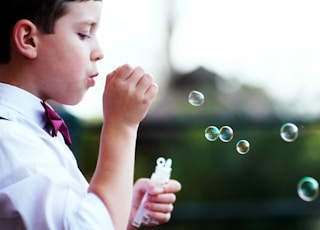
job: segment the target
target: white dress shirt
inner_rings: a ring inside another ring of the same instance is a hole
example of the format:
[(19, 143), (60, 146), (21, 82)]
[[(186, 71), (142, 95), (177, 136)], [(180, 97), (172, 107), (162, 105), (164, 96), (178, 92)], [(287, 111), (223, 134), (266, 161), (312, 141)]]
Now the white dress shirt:
[(87, 192), (88, 183), (78, 168), (76, 161), (70, 149), (66, 145), (60, 132), (57, 137), (52, 137), (45, 129), (46, 124), (43, 106), (41, 104), (41, 100), (28, 92), (13, 86), (0, 83), (0, 117), (5, 119), (0, 119), (0, 229), (9, 230), (25, 229), (36, 230), (60, 230), (67, 229), (86, 230), (114, 229), (107, 209), (102, 202), (95, 194)]

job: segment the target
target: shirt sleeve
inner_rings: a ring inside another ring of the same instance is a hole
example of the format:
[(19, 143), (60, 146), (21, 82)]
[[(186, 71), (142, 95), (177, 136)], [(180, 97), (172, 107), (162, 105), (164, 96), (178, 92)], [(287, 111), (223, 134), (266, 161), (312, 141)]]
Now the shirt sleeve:
[[(71, 211), (71, 215), (68, 216), (65, 225), (67, 229), (82, 229), (86, 230), (99, 229), (104, 229), (106, 230), (113, 229), (113, 224), (110, 216), (105, 207), (102, 203), (100, 199), (96, 195), (92, 193), (88, 193), (84, 198), (80, 200), (78, 206), (75, 207), (75, 210)], [(97, 219), (97, 215), (101, 217)]]
[[(62, 155), (67, 153), (60, 153), (59, 149), (53, 151), (50, 147), (51, 143), (47, 144), (43, 140), (31, 135), (20, 135), (24, 132), (14, 132), (8, 131), (5, 136), (0, 135), (1, 140), (0, 151), (0, 225), (3, 230), (9, 229), (52, 230), (62, 230), (66, 229), (79, 230), (110, 230), (114, 229), (110, 215), (106, 207), (99, 198), (95, 194), (87, 192), (88, 184), (78, 179), (83, 176), (77, 166), (70, 163), (60, 163), (66, 160)], [(55, 154), (61, 154), (58, 158)]]
[(38, 230), (51, 229), (66, 229), (79, 230), (77, 229), (88, 230), (113, 229), (111, 218), (106, 208), (98, 197), (92, 193), (80, 194), (75, 188), (77, 187), (51, 181), (47, 178), (40, 174), (29, 177), (7, 188), (0, 191), (0, 203), (2, 208), (0, 208), (0, 216), (7, 218), (17, 217), (18, 214), (23, 221), (26, 229)]

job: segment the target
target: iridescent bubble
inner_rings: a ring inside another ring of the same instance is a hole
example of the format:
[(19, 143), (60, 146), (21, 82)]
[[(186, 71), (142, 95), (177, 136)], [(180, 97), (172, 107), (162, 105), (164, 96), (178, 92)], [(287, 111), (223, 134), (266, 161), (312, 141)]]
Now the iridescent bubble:
[(201, 106), (204, 102), (204, 96), (201, 92), (197, 91), (191, 91), (189, 94), (188, 99), (190, 104), (194, 106)]
[(280, 135), (283, 140), (287, 142), (293, 142), (298, 136), (298, 128), (295, 124), (291, 123), (286, 123), (282, 125), (280, 131)]
[(227, 126), (224, 126), (220, 128), (220, 132), (219, 137), (221, 141), (226, 142), (230, 142), (232, 140), (233, 136), (233, 131), (231, 127)]
[(241, 154), (245, 154), (249, 152), (250, 148), (250, 143), (246, 140), (239, 140), (236, 145), (236, 148), (237, 152)]
[(311, 177), (304, 177), (298, 182), (297, 189), (298, 194), (301, 199), (308, 202), (313, 201), (318, 197), (319, 193), (319, 185), (317, 180)]
[(217, 140), (218, 136), (219, 138), (220, 130), (215, 126), (208, 126), (205, 130), (205, 135), (206, 139), (210, 141), (214, 141)]

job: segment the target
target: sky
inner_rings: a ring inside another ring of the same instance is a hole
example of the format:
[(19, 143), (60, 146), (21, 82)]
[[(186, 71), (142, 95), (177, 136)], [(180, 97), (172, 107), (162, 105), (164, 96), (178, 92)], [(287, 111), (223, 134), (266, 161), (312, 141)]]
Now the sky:
[[(159, 97), (165, 93), (166, 85), (171, 68), (180, 72), (189, 72), (200, 66), (215, 72), (228, 79), (235, 79), (242, 83), (264, 88), (268, 94), (276, 99), (292, 106), (292, 110), (298, 113), (308, 113), (316, 116), (320, 114), (320, 1), (316, 0), (178, 0), (104, 0), (102, 18), (98, 36), (105, 53), (105, 58), (99, 64), (100, 76), (96, 86), (88, 92), (85, 98), (79, 105), (66, 108), (81, 118), (101, 117), (101, 96), (106, 74), (118, 66), (128, 62), (133, 66), (139, 65), (152, 74), (160, 87)], [(172, 28), (172, 35), (168, 35), (169, 28)], [(170, 19), (173, 24), (169, 27)]]

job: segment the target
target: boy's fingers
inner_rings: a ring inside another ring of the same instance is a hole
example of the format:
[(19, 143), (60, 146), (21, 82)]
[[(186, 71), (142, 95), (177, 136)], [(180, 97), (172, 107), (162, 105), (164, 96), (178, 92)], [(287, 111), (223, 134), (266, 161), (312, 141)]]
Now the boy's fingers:
[(181, 185), (178, 181), (174, 180), (170, 180), (169, 183), (165, 184), (162, 186), (164, 190), (164, 193), (175, 193), (180, 191), (181, 189)]
[(176, 195), (173, 193), (165, 193), (152, 196), (154, 195), (149, 195), (148, 197), (148, 201), (156, 203), (171, 204), (175, 202), (176, 200)]

